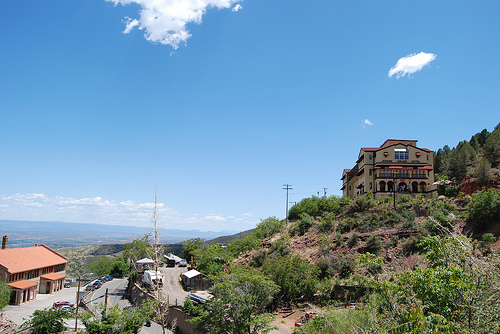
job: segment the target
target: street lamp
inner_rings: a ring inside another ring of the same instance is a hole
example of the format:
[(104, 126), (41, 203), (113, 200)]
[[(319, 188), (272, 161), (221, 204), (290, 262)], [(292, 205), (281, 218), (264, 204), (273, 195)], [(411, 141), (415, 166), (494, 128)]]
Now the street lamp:
[(89, 275), (93, 275), (93, 273), (86, 273), (84, 274), (79, 276), (78, 281), (77, 299), (76, 304), (75, 323), (75, 332), (77, 332), (78, 320), (79, 302), (80, 292), (80, 288), (81, 280), (84, 276)]

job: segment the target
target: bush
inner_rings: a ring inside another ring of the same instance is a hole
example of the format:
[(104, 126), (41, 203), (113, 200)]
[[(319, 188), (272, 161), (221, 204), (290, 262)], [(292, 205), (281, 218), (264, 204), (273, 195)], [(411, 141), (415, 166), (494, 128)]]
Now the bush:
[(358, 233), (354, 232), (350, 238), (349, 238), (347, 242), (347, 246), (351, 248), (355, 247), (358, 243), (359, 241), (359, 237)]
[(468, 221), (475, 224), (480, 228), (484, 228), (490, 224), (496, 222), (500, 221), (500, 187), (498, 188), (492, 188), (487, 191), (483, 190), (472, 194), (472, 198), (467, 210)]
[(417, 245), (420, 243), (419, 238), (413, 236), (409, 238), (402, 242), (402, 251), (405, 256), (408, 256), (414, 253), (418, 252), (419, 249)]
[(337, 231), (341, 233), (346, 233), (350, 232), (355, 222), (355, 219), (353, 218), (345, 218), (340, 221), (337, 226)]
[(354, 225), (353, 228), (358, 231), (363, 233), (366, 232), (370, 232), (375, 230), (379, 228), (380, 224), (380, 219), (378, 215), (374, 213), (371, 214), (362, 218), (359, 218), (354, 221)]
[(386, 247), (387, 248), (393, 248), (398, 246), (399, 241), (399, 237), (397, 235), (393, 235), (389, 241), (387, 242)]
[(372, 199), (371, 199), (366, 195), (360, 195), (362, 196), (357, 196), (350, 204), (348, 210), (349, 213), (363, 212), (367, 210), (376, 205), (376, 201)]
[(375, 235), (372, 235), (367, 239), (366, 244), (366, 251), (372, 254), (378, 255), (383, 252), (383, 247), (381, 238)]

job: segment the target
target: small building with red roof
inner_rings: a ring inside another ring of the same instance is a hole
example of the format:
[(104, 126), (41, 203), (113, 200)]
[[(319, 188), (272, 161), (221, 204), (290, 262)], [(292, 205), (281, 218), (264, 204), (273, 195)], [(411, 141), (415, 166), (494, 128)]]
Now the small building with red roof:
[(8, 236), (4, 236), (0, 253), (0, 280), (6, 282), (12, 289), (10, 304), (19, 305), (36, 299), (37, 293), (46, 294), (53, 294), (63, 289), (66, 276), (65, 273), (67, 263), (67, 259), (45, 245), (37, 245), (33, 247), (15, 248), (7, 249)]

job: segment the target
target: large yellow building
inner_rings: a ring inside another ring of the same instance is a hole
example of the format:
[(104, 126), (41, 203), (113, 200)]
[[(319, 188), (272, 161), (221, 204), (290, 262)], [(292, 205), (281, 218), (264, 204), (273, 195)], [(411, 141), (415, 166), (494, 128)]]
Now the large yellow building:
[(353, 198), (371, 191), (376, 199), (386, 196), (393, 196), (395, 190), (397, 194), (422, 194), (428, 198), (432, 198), (437, 187), (434, 186), (433, 151), (425, 148), (416, 147), (417, 140), (404, 140), (388, 139), (378, 148), (361, 148), (355, 166), (351, 169), (344, 169), (342, 177), (343, 185), (341, 189), (344, 195)]

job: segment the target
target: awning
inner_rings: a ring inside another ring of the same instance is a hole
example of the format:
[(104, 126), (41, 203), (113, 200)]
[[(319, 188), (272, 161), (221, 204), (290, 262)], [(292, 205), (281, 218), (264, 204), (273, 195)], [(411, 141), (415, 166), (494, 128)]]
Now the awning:
[(386, 168), (393, 169), (401, 169), (404, 167), (400, 166), (390, 166)]
[(340, 190), (344, 190), (346, 187), (344, 184)]
[(418, 167), (418, 169), (425, 170), (433, 170), (433, 167), (431, 166), (421, 166), (423, 167)]
[(356, 175), (358, 176), (364, 173), (364, 168), (362, 168)]
[(377, 166), (375, 167), (373, 168), (375, 169), (381, 169), (383, 167)]
[(13, 287), (11, 288), (17, 289), (24, 290), (38, 285), (38, 283), (26, 280), (8, 284), (8, 286)]
[(357, 188), (358, 189), (360, 189), (364, 187), (364, 183), (362, 183), (358, 185)]
[(53, 281), (65, 278), (66, 276), (54, 273), (52, 273), (50, 274), (44, 275), (39, 278), (49, 280)]
[(416, 155), (417, 156), (421, 156), (421, 153), (417, 152)]

